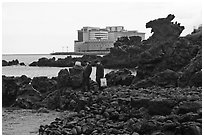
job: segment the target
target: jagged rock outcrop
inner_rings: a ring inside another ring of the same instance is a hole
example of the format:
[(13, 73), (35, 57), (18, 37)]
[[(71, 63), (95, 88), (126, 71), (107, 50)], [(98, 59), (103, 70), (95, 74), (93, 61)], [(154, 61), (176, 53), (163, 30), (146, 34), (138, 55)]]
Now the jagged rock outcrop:
[[(165, 54), (163, 50), (169, 45), (173, 45), (174, 43), (178, 38), (184, 29), (184, 27), (179, 25), (181, 24), (179, 23), (173, 23), (172, 21), (175, 17), (176, 16), (170, 14), (165, 18), (161, 18), (148, 22), (146, 25), (147, 28), (152, 28), (153, 35), (147, 40), (142, 41), (137, 38), (127, 37), (123, 37), (117, 40), (114, 45), (114, 48), (112, 48), (110, 54), (106, 55), (103, 59), (105, 66), (110, 68), (111, 67), (117, 66), (124, 67), (135, 67), (141, 63), (142, 62), (150, 62), (148, 61), (157, 62), (162, 60), (158, 60), (163, 57), (163, 54)], [(174, 49), (168, 48), (169, 51), (172, 51)]]
[(184, 30), (184, 26), (180, 26), (180, 23), (175, 22), (174, 24), (172, 21), (175, 17), (174, 15), (170, 14), (165, 18), (162, 18), (156, 19), (147, 23), (146, 24), (146, 28), (151, 28), (151, 32), (153, 32), (153, 34), (149, 40), (147, 41), (151, 42), (149, 41), (153, 42), (166, 40), (164, 41), (166, 41), (174, 39), (179, 37), (183, 30)]
[[(106, 67), (110, 68), (113, 67), (129, 67), (133, 68), (137, 66), (138, 76), (134, 79), (134, 83), (139, 82), (137, 85), (138, 87), (143, 86), (147, 87), (148, 86), (158, 85), (165, 86), (158, 83), (162, 83), (156, 80), (159, 80), (152, 77), (158, 77), (158, 73), (165, 72), (171, 70), (178, 74), (177, 75), (181, 76), (179, 81), (179, 86), (200, 86), (201, 80), (201, 76), (202, 72), (200, 68), (197, 70), (186, 70), (187, 65), (188, 66), (193, 69), (193, 65), (196, 69), (196, 63), (192, 62), (198, 62), (197, 60), (201, 61), (201, 57), (195, 60), (197, 53), (201, 51), (202, 43), (202, 28), (185, 37), (179, 37), (184, 29), (185, 28), (179, 24), (181, 23), (173, 23), (172, 20), (176, 17), (170, 14), (165, 18), (161, 18), (148, 22), (146, 25), (147, 28), (152, 28), (153, 35), (148, 39), (140, 43), (133, 46), (128, 45), (129, 39), (128, 37), (121, 38), (116, 41), (115, 46), (108, 55), (104, 56), (103, 60)], [(177, 86), (178, 76), (174, 77), (175, 83), (169, 85)], [(163, 80), (167, 83), (169, 81)], [(193, 76), (191, 75), (196, 74)], [(187, 76), (189, 79), (188, 81)]]

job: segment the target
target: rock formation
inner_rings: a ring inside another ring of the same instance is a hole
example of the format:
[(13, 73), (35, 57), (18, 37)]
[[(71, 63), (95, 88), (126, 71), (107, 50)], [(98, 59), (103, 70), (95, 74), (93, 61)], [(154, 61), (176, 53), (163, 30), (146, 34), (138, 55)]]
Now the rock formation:
[(25, 66), (25, 64), (23, 62), (19, 63), (19, 62), (16, 58), (16, 60), (9, 61), (7, 62), (6, 60), (2, 60), (2, 66), (7, 66), (18, 65)]
[(90, 55), (85, 55), (81, 57), (72, 58), (71, 56), (68, 56), (64, 58), (60, 58), (56, 60), (56, 58), (54, 57), (49, 59), (44, 57), (39, 59), (37, 60), (39, 61), (35, 61), (29, 64), (29, 66), (40, 66), (55, 67), (72, 67), (76, 61), (78, 61), (82, 62), (82, 65), (84, 65), (84, 61), (90, 61), (92, 65), (95, 65), (95, 61), (97, 60), (101, 60), (101, 57), (100, 56)]
[(184, 26), (180, 26), (180, 23), (175, 22), (175, 23), (171, 21), (176, 17), (174, 15), (170, 14), (165, 18), (161, 18), (151, 21), (147, 23), (146, 24), (146, 28), (151, 28), (151, 32), (153, 32), (153, 35), (151, 37), (148, 41), (154, 42), (157, 41), (161, 41), (165, 40), (166, 41), (174, 39), (179, 37), (183, 30), (184, 30)]
[[(157, 81), (158, 73), (163, 73), (169, 75), (166, 73), (175, 73), (177, 76), (173, 79), (177, 81), (172, 85), (177, 86), (177, 85), (182, 86), (201, 86), (201, 65), (196, 67), (196, 64), (201, 64), (201, 56), (196, 59), (197, 53), (199, 57), (201, 51), (202, 43), (202, 29), (200, 29), (190, 34), (185, 37), (179, 37), (184, 29), (185, 28), (178, 23), (171, 22), (176, 17), (170, 14), (165, 18), (161, 18), (151, 21), (146, 24), (146, 27), (152, 29), (153, 35), (148, 39), (141, 42), (133, 42), (130, 45), (130, 38), (124, 37), (118, 39), (115, 43), (115, 47), (111, 49), (111, 53), (103, 57), (103, 62), (106, 67), (111, 68), (118, 67), (125, 68), (123, 67), (132, 68), (137, 67), (138, 76), (133, 79), (134, 83), (140, 82), (136, 85), (146, 84), (145, 85), (153, 86), (154, 84), (158, 85), (159, 81)], [(186, 78), (190, 78), (191, 76), (192, 80), (190, 81)], [(193, 69), (191, 73), (189, 69)], [(186, 70), (188, 66), (191, 67)], [(180, 79), (178, 83), (178, 78)]]

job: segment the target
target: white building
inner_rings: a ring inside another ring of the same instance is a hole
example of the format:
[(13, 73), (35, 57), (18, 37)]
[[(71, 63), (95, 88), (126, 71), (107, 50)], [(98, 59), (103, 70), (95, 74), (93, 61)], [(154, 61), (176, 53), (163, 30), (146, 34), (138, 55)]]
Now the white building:
[(124, 30), (124, 27), (122, 26), (109, 26), (104, 29), (101, 29), (97, 27), (84, 27), (80, 30), (78, 30), (78, 39), (74, 44), (74, 48), (75, 52), (90, 52), (103, 53), (107, 53), (111, 50), (109, 49), (114, 46), (113, 44), (117, 39), (117, 38), (125, 36), (140, 36), (144, 41), (145, 37), (145, 33), (141, 33), (136, 31), (130, 31)]

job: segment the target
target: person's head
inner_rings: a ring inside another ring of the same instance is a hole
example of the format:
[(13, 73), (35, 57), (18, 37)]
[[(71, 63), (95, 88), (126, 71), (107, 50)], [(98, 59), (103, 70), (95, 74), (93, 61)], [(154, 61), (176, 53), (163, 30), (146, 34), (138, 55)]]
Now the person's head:
[(81, 66), (81, 62), (80, 61), (76, 61), (75, 64), (75, 66)]
[(101, 65), (101, 62), (97, 60), (95, 63), (99, 65), (100, 63)]
[(86, 65), (90, 64), (90, 62), (85, 60), (84, 62)]

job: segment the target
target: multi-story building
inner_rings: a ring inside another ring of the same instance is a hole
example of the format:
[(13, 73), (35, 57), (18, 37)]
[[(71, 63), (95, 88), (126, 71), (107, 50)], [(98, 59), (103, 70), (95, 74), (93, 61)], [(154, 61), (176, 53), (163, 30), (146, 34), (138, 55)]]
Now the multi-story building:
[(130, 31), (124, 30), (124, 27), (122, 26), (109, 26), (104, 29), (101, 29), (97, 27), (84, 27), (80, 30), (78, 30), (78, 39), (74, 44), (74, 48), (75, 52), (90, 52), (103, 53), (107, 53), (111, 50), (109, 49), (115, 45), (113, 45), (117, 38), (125, 36), (140, 36), (144, 41), (145, 37), (145, 33), (143, 33), (136, 31)]

